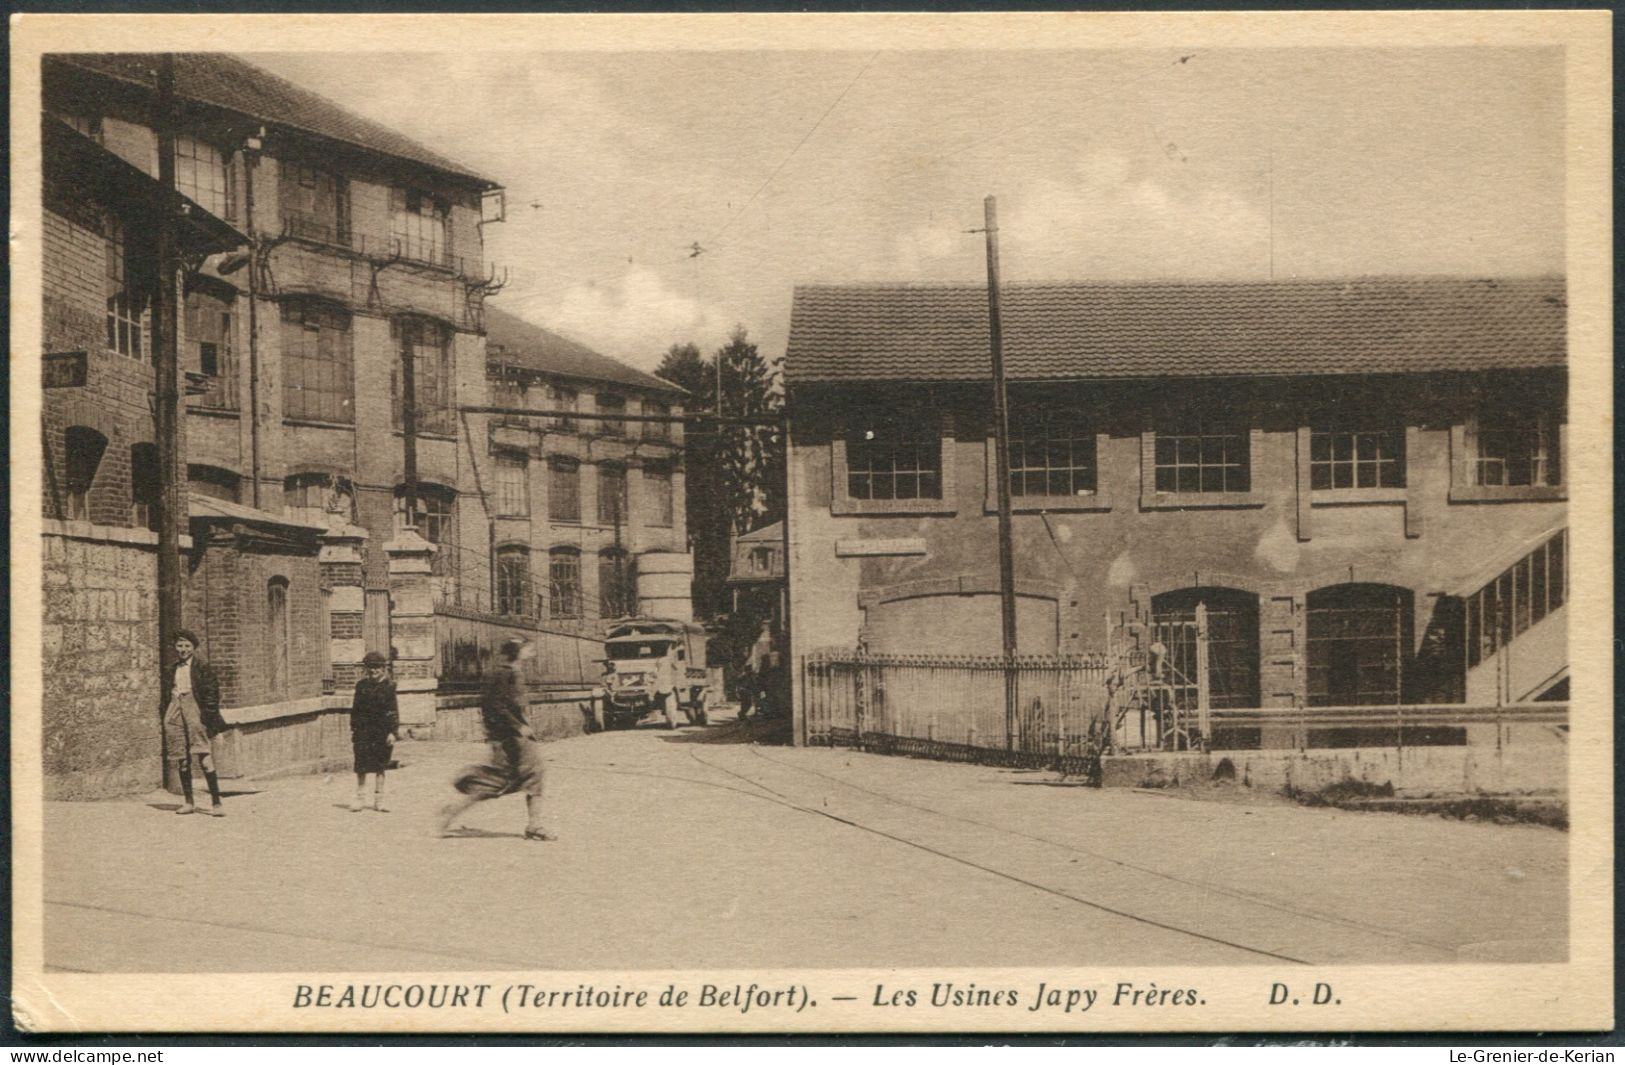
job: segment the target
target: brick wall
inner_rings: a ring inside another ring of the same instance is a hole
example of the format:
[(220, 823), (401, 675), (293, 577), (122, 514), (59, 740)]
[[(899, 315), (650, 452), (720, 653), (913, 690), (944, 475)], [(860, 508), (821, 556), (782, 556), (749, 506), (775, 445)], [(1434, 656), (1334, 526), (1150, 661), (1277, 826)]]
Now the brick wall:
[[(322, 692), (322, 619), (321, 578), (315, 555), (270, 553), (239, 547), (224, 536), (217, 536), (191, 559), (187, 615), (205, 643), (204, 657), (214, 665), (220, 677), (224, 707), (254, 706), (315, 696)], [(272, 685), (273, 635), (269, 608), (269, 587), (273, 577), (287, 581), (288, 673), (286, 690), (278, 694)]]

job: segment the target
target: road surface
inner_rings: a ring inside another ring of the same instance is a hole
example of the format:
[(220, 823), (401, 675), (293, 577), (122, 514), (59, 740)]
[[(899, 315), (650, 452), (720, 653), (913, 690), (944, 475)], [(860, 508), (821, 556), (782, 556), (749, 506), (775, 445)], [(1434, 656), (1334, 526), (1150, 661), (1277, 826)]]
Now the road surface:
[(707, 729), (653, 727), (574, 738), (545, 746), (552, 844), (523, 841), (523, 800), (513, 796), (474, 807), (456, 838), (435, 838), (430, 825), (456, 768), (480, 754), (477, 744), (402, 743), (403, 768), (389, 774), (389, 814), (348, 812), (354, 779), (347, 774), (257, 782), (228, 797), (227, 818), (174, 817), (172, 796), (46, 805), (46, 967), (91, 972), (884, 967), (1554, 961), (1566, 958), (1567, 834), (1539, 826), (1481, 824), (1271, 804), (1205, 803), (1143, 792), (1088, 789), (1045, 773), (759, 744), (761, 728), (724, 720)]

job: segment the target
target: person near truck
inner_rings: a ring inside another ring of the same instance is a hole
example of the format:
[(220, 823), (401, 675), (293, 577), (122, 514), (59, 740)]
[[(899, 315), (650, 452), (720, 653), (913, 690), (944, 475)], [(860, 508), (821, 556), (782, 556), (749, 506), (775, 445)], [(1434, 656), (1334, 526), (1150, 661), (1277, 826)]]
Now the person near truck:
[(521, 791), (527, 799), (527, 824), (523, 838), (535, 841), (550, 841), (558, 838), (542, 825), (543, 763), (537, 739), (527, 719), (528, 691), (523, 671), (525, 662), (534, 655), (533, 644), (511, 637), (501, 644), (499, 661), (486, 677), (481, 698), (482, 721), (491, 752), (487, 762), (466, 767), (453, 782), (459, 796), (441, 809), (438, 827), (440, 836), (450, 835), (459, 816), (474, 804)]

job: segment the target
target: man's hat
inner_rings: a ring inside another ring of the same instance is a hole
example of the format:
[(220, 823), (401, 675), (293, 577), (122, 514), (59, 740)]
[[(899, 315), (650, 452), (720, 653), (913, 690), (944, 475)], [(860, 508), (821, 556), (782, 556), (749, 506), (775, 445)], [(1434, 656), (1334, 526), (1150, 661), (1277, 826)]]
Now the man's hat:
[(194, 632), (188, 629), (178, 629), (175, 634), (175, 639), (179, 640), (183, 639), (191, 643), (194, 648), (200, 646), (200, 641)]
[(506, 656), (511, 657), (517, 656), (520, 650), (526, 645), (527, 641), (517, 638), (508, 638), (503, 641), (500, 647), (501, 652)]
[(381, 653), (376, 651), (371, 651), (366, 653), (362, 661), (363, 666), (367, 668), (381, 668), (387, 666), (388, 662), (387, 658)]

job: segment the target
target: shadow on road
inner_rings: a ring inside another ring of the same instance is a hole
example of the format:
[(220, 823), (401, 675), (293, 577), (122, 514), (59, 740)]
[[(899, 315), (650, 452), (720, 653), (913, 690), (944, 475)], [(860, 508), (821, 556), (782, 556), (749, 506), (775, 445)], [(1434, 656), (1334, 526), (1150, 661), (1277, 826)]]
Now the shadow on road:
[(791, 741), (790, 721), (782, 718), (753, 719), (717, 721), (708, 726), (686, 728), (662, 735), (663, 742), (671, 743), (789, 745)]

